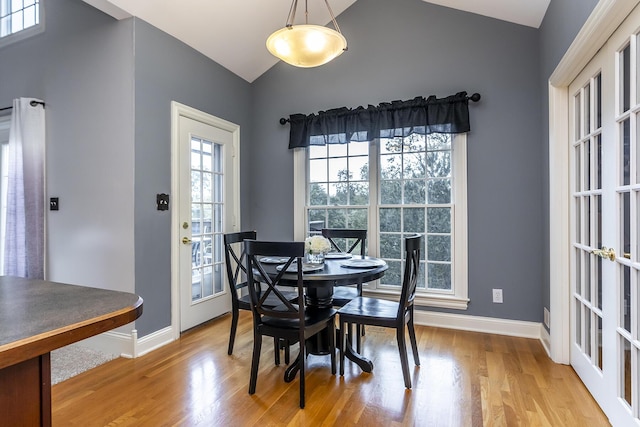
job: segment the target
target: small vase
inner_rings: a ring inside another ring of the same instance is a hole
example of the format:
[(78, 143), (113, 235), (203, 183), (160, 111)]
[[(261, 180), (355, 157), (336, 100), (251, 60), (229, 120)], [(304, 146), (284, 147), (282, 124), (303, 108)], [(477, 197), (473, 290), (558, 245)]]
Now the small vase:
[(307, 256), (307, 262), (311, 264), (324, 264), (325, 254), (321, 252), (319, 253), (308, 253)]

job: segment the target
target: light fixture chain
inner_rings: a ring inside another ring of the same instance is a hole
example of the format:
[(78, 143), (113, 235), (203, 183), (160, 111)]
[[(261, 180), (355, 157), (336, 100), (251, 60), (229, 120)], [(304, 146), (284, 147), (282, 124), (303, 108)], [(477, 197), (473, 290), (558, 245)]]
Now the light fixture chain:
[(328, 0), (325, 0), (325, 3), (329, 11), (331, 18), (332, 21), (337, 32), (341, 33), (333, 12), (329, 4)]

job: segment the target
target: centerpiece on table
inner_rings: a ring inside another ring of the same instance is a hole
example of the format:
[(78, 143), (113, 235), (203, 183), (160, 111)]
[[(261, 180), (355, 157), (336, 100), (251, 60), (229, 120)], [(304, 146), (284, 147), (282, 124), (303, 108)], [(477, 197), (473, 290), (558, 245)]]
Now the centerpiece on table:
[(322, 236), (317, 235), (309, 237), (305, 240), (305, 249), (307, 256), (307, 262), (311, 264), (323, 264), (324, 262), (325, 254), (330, 251), (331, 247), (329, 240)]

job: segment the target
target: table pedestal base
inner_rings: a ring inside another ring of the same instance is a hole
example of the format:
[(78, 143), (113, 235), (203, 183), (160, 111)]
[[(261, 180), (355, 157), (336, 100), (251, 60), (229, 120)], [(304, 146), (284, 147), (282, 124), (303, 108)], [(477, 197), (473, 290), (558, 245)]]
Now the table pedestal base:
[[(305, 358), (306, 354), (323, 355), (329, 355), (328, 342), (328, 329), (320, 332), (310, 339), (305, 344)], [(365, 372), (369, 373), (373, 371), (373, 362), (356, 352), (349, 341), (347, 339), (345, 350), (345, 357), (355, 363)], [(300, 351), (295, 360), (285, 369), (284, 379), (286, 383), (293, 381), (300, 368), (302, 353)], [(336, 342), (341, 343), (341, 334), (340, 330), (336, 330)]]

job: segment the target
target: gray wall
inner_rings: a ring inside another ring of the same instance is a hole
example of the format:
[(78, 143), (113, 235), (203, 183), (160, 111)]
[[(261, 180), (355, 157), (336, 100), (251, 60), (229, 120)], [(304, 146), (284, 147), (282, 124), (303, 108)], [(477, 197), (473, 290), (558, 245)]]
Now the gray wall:
[(548, 80), (567, 50), (598, 2), (598, 0), (552, 0), (540, 28), (540, 92), (542, 96), (542, 120), (541, 125), (543, 140), (541, 147), (542, 152), (543, 204), (544, 219), (542, 233), (544, 238), (543, 251), (544, 270), (542, 292), (543, 305), (548, 309), (550, 305), (549, 260), (549, 201), (549, 186), (553, 184), (549, 182), (548, 144), (549, 122), (549, 113)]
[[(250, 145), (248, 139), (252, 126), (250, 111), (251, 92), (249, 83), (163, 32), (141, 20), (135, 19), (135, 194), (135, 206), (136, 290), (145, 300), (145, 314), (135, 323), (141, 336), (171, 325), (171, 211), (157, 212), (155, 202), (157, 193), (171, 193), (171, 113), (170, 102), (173, 100), (240, 125), (241, 139), (240, 151), (241, 171), (248, 170), (249, 149)], [(241, 206), (247, 206), (249, 180), (241, 179)], [(173, 197), (170, 210), (177, 206)], [(243, 225), (248, 212), (243, 211)]]
[[(254, 126), (249, 173), (251, 182), (250, 225), (264, 238), (292, 238), (292, 154), (287, 148), (288, 126), (282, 127), (277, 120), (292, 113), (309, 113), (334, 107), (363, 105), (424, 95), (446, 96), (463, 90), (481, 93), (482, 101), (470, 105), (471, 129), (468, 139), (469, 294), (471, 302), (465, 314), (532, 321), (542, 321), (541, 287), (543, 280), (542, 198), (541, 101), (539, 86), (538, 30), (434, 5), (418, 0), (360, 0), (339, 16), (340, 27), (349, 43), (349, 51), (325, 66), (313, 69), (299, 69), (280, 63), (254, 82)], [(504, 304), (492, 304), (491, 288), (504, 289)]]
[(46, 31), (40, 35), (0, 49), (0, 106), (10, 106), (13, 98), (24, 96), (42, 98), (46, 103), (47, 159), (46, 163), (48, 196), (59, 196), (60, 212), (48, 212), (48, 276), (51, 280), (134, 292), (133, 190), (133, 53), (131, 21), (117, 22), (80, 0), (57, 0), (46, 4)]

